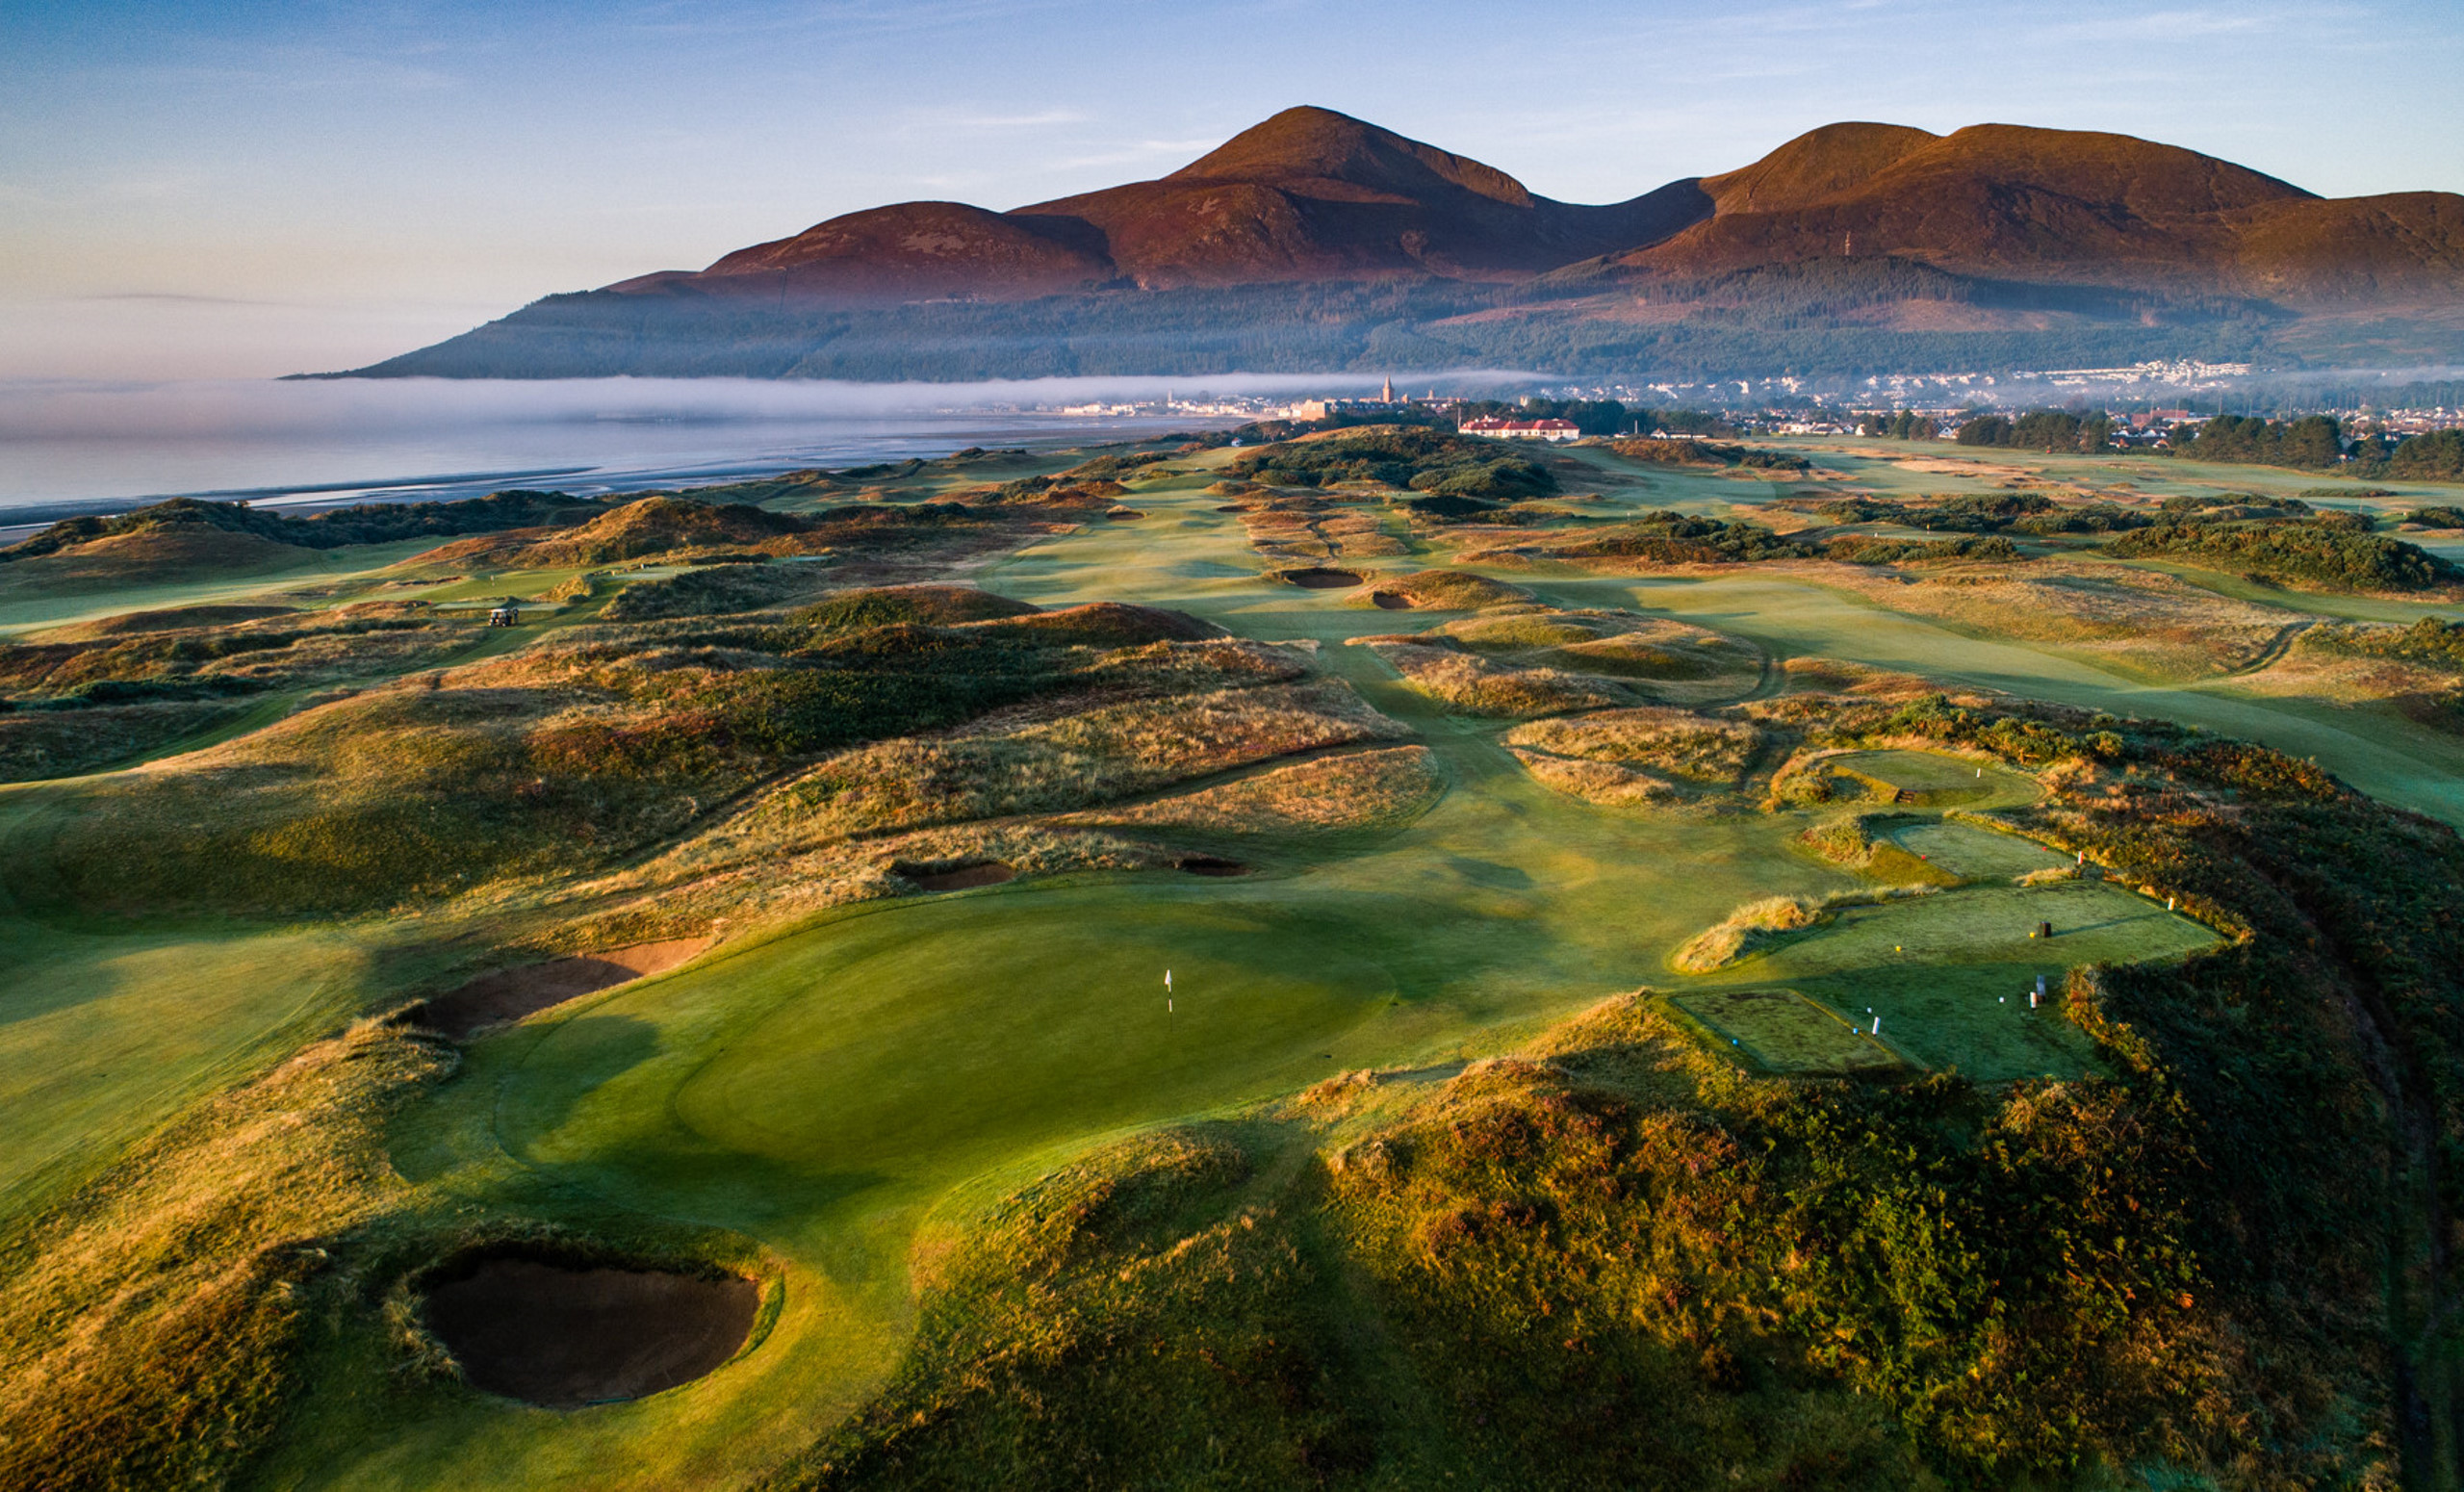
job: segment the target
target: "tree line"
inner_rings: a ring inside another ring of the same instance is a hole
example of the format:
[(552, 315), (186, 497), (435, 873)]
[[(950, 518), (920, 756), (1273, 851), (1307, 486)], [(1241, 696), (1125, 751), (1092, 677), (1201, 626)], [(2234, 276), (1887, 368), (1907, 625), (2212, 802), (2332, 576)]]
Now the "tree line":
[[(2310, 470), (2342, 470), (2353, 475), (2419, 480), (2464, 480), (2464, 429), (2446, 429), (2400, 438), (2350, 428), (2333, 416), (2313, 415), (2282, 420), (2219, 414), (2169, 441), (2170, 454), (2202, 461), (2280, 466)], [(1960, 422), (1953, 438), (1961, 446), (2090, 453), (2113, 449), (2116, 423), (2107, 412), (2041, 409), (2018, 414), (1976, 413)], [(1861, 433), (1873, 438), (1932, 439), (1937, 422), (1905, 409), (1889, 415), (1868, 415), (1859, 422)]]

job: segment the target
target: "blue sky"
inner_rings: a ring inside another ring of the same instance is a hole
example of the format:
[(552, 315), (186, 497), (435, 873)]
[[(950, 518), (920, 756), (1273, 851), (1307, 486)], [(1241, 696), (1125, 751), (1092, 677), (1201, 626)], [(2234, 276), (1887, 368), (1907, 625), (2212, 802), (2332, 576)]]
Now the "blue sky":
[(924, 195), (1003, 207), (1170, 170), (1245, 125), (1293, 103), (1322, 103), (1483, 160), (1561, 199), (1604, 201), (1746, 162), (1807, 128), (1845, 117), (1944, 129), (1989, 120), (2130, 132), (2220, 155), (2329, 194), (2464, 187), (2464, 9), (2448, 0), (2305, 5), (2000, 4), (1952, 0), (1546, 6), (1510, 1), (1338, 4), (1015, 0), (767, 0), (757, 4), (161, 3), (0, 1), (0, 376), (246, 376), (351, 363), (432, 340), (541, 295), (709, 259), (846, 210)]

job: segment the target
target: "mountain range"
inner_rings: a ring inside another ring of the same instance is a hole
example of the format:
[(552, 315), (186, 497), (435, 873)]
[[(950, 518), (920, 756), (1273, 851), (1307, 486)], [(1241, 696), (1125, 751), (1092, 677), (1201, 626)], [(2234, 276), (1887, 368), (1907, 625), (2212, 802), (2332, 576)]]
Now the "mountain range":
[(1556, 373), (1835, 373), (2187, 356), (2427, 362), (2464, 353), (2464, 195), (2426, 192), (2330, 199), (2228, 162), (2124, 135), (1986, 124), (1940, 136), (1906, 126), (1850, 122), (1815, 129), (1738, 170), (1680, 180), (1615, 205), (1572, 205), (1537, 195), (1503, 171), (1326, 109), (1292, 108), (1165, 177), (999, 212), (953, 202), (910, 202), (857, 212), (726, 255), (703, 270), (659, 270), (590, 292), (550, 296), (462, 336), (356, 372), (361, 375), (576, 376), (617, 374), (966, 378), (1047, 374), (1511, 366)]

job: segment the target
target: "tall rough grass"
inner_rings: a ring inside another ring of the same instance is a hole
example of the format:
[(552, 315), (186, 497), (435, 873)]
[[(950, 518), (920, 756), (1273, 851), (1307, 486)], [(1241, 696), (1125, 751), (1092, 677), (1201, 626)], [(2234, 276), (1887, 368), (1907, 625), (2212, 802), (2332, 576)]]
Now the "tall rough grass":
[(1373, 640), (1369, 645), (1414, 687), (1459, 713), (1481, 718), (1519, 719), (1630, 704), (1634, 696), (1618, 684), (1554, 669), (1520, 667), (1450, 649), (1397, 640)]
[(1738, 962), (1767, 946), (1778, 935), (1811, 927), (1818, 918), (1818, 905), (1796, 897), (1770, 897), (1741, 905), (1722, 920), (1684, 943), (1671, 959), (1672, 966), (1685, 973), (1709, 973)]
[(31, 1488), (157, 1489), (227, 1485), (301, 1385), (293, 1362), (310, 1326), (308, 1283), (327, 1262), (327, 1241), (406, 1190), (385, 1159), (380, 1126), (396, 1104), (452, 1069), (450, 1052), (366, 1022), (341, 1037), (310, 1045), (265, 1078), (192, 1108), (54, 1213), (17, 1230), (0, 1248), (0, 1486)]
[(808, 843), (959, 821), (1064, 810), (1290, 754), (1406, 733), (1336, 682), (1213, 691), (1188, 700), (1142, 701), (1090, 709), (1066, 717), (944, 737), (887, 742), (840, 755), (787, 782), (749, 812), (741, 831), (784, 841)]
[(1761, 742), (1761, 733), (1749, 723), (1715, 719), (1667, 707), (1604, 710), (1577, 717), (1536, 721), (1509, 732), (1504, 740), (1511, 746), (1574, 759), (1647, 768), (1714, 785), (1734, 786), (1742, 779)]

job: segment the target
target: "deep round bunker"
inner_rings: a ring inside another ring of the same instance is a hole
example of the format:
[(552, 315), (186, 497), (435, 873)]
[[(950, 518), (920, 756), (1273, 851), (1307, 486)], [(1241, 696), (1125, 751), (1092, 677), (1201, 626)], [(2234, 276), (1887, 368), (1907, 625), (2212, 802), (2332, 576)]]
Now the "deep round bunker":
[(1002, 884), (1014, 879), (1016, 873), (1014, 867), (996, 859), (950, 862), (916, 863), (901, 862), (892, 863), (890, 870), (925, 891), (938, 892)]
[(700, 1378), (728, 1361), (749, 1339), (760, 1295), (753, 1281), (735, 1276), (708, 1277), (658, 1270), (570, 1266), (518, 1257), (489, 1257), (428, 1288), (422, 1314), (428, 1328), (451, 1351), (467, 1380), (479, 1389), (545, 1406), (566, 1408), (643, 1397)]

